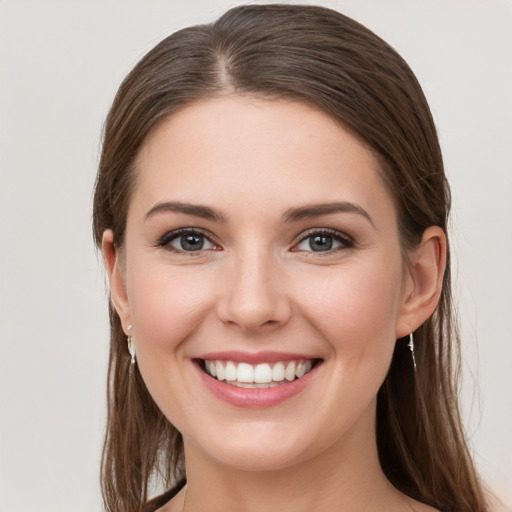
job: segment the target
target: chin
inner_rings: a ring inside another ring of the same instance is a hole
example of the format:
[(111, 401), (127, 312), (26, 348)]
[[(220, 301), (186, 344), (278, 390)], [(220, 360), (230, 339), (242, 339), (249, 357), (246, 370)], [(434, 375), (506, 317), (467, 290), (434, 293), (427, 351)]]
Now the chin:
[[(204, 455), (215, 464), (229, 468), (233, 470), (246, 472), (253, 471), (263, 472), (287, 469), (319, 456), (334, 443), (335, 439), (322, 438), (311, 431), (294, 432), (277, 424), (267, 424), (263, 425), (256, 423), (252, 425), (242, 424), (227, 431), (223, 430), (221, 435), (219, 430), (204, 438), (200, 448)], [(185, 438), (185, 446), (190, 446)], [(198, 446), (197, 440), (193, 445)]]

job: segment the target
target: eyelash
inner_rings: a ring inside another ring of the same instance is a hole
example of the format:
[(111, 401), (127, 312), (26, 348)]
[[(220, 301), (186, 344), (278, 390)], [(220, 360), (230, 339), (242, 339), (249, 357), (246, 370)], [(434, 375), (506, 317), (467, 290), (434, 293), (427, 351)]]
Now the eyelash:
[(184, 228), (169, 232), (162, 236), (154, 245), (158, 247), (166, 248), (171, 251), (176, 253), (192, 255), (201, 253), (206, 249), (200, 249), (196, 251), (189, 251), (176, 248), (170, 245), (172, 241), (187, 235), (200, 237), (203, 238), (216, 247), (217, 245), (212, 239), (212, 237), (204, 231), (198, 228)]
[(320, 229), (316, 228), (308, 231), (301, 236), (300, 240), (296, 243), (292, 249), (293, 252), (299, 252), (300, 250), (295, 248), (302, 243), (315, 236), (326, 236), (341, 244), (336, 248), (323, 251), (303, 251), (319, 255), (323, 253), (327, 254), (331, 254), (340, 250), (353, 248), (356, 244), (353, 238), (336, 230), (328, 228), (324, 228)]
[[(308, 231), (294, 244), (291, 250), (293, 252), (309, 252), (313, 254), (321, 255), (322, 253), (331, 254), (340, 250), (352, 248), (356, 245), (353, 238), (336, 230), (328, 228), (316, 228)], [(200, 249), (195, 251), (179, 249), (170, 245), (172, 241), (187, 235), (195, 236), (203, 238), (217, 248), (217, 244), (213, 241), (211, 236), (201, 229), (195, 228), (184, 228), (169, 232), (155, 242), (154, 246), (159, 247), (166, 248), (171, 251), (182, 254), (195, 255), (211, 249)], [(324, 251), (308, 251), (297, 249), (298, 246), (314, 236), (319, 236), (328, 237), (341, 244), (340, 246), (333, 249), (330, 248)]]

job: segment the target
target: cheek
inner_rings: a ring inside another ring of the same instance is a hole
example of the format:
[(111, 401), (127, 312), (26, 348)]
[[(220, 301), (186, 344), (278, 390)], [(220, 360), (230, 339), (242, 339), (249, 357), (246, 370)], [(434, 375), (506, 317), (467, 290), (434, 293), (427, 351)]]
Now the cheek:
[(183, 389), (187, 387), (187, 365), (183, 364), (194, 345), (194, 335), (201, 327), (212, 306), (212, 290), (208, 280), (201, 272), (158, 265), (152, 266), (148, 264), (136, 267), (144, 270), (132, 274), (127, 287), (136, 340), (137, 364), (146, 385), (154, 401), (176, 428), (180, 431), (188, 425), (187, 415), (183, 412), (189, 407), (184, 399)]
[(362, 262), (350, 267), (336, 269), (332, 273), (326, 272), (321, 278), (316, 280), (314, 287), (309, 287), (307, 295), (303, 292), (304, 316), (309, 316), (310, 322), (314, 324), (331, 346), (332, 350), (349, 366), (358, 361), (367, 359), (370, 363), (381, 360), (383, 355), (391, 353), (395, 342), (395, 327), (401, 291), (401, 265), (394, 260), (385, 258), (379, 264)]
[[(367, 411), (374, 410), (372, 404), (388, 372), (395, 345), (395, 324), (401, 296), (401, 266), (388, 260), (388, 264), (363, 266), (345, 271), (339, 269), (317, 282), (304, 299), (303, 315), (321, 336), (329, 353), (326, 361), (331, 377), (324, 387), (323, 396), (316, 401), (316, 413), (320, 417), (329, 417), (330, 429), (320, 426), (316, 437), (327, 446), (340, 436), (342, 432), (348, 432), (357, 420)], [(339, 407), (333, 407), (334, 402)]]
[(164, 352), (167, 357), (175, 351), (179, 357), (182, 342), (186, 340), (200, 324), (205, 313), (211, 306), (213, 302), (213, 292), (210, 280), (196, 269), (177, 269), (170, 266), (154, 265), (148, 264), (133, 267), (143, 270), (132, 274), (128, 286), (128, 294), (133, 321), (136, 327), (137, 343), (137, 350), (140, 355), (141, 364), (145, 359), (158, 359)]

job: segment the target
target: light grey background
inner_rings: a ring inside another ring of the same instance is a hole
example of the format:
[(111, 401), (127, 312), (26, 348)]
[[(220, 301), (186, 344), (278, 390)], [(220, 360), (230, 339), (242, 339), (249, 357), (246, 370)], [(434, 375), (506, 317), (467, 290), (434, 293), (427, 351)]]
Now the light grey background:
[[(92, 512), (101, 510), (98, 474), (105, 411), (104, 396), (108, 334), (103, 272), (92, 245), (90, 224), (92, 191), (99, 150), (102, 124), (119, 82), (142, 55), (167, 34), (186, 25), (210, 21), (238, 2), (225, 0), (112, 0), (108, 1), (0, 0), (0, 511)], [(314, 2), (336, 8), (368, 26), (393, 45), (411, 65), (423, 85), (437, 122), (454, 195), (453, 237), (464, 351), (464, 415), (476, 460), (486, 480), (506, 499), (512, 501), (512, 338), (510, 327), (512, 312), (512, 4), (510, 0), (343, 0)]]

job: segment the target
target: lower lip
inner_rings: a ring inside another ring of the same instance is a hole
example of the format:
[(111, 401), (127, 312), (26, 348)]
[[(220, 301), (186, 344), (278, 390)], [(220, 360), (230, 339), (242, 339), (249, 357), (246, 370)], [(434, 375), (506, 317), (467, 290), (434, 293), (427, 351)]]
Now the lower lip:
[(259, 408), (270, 407), (281, 403), (299, 394), (311, 381), (316, 375), (321, 364), (319, 363), (314, 366), (312, 370), (302, 377), (294, 380), (274, 387), (264, 388), (242, 388), (227, 384), (212, 377), (202, 370), (199, 363), (196, 362), (195, 365), (205, 386), (209, 389), (211, 393), (224, 402), (237, 407), (250, 408)]

